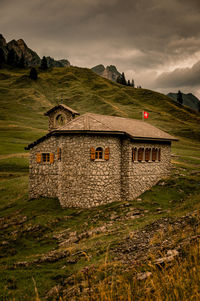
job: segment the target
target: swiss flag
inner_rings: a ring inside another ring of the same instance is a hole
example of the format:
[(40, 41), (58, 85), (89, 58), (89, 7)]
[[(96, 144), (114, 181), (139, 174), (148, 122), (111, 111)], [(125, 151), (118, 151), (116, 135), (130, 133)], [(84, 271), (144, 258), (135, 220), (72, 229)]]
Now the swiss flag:
[(148, 119), (149, 115), (149, 113), (145, 111), (143, 113), (144, 119)]

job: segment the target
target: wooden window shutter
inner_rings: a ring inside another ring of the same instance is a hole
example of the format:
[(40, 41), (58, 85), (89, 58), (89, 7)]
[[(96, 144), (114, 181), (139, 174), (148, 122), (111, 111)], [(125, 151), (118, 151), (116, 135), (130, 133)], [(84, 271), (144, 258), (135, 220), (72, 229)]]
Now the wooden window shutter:
[(36, 161), (37, 163), (41, 163), (41, 161), (42, 155), (39, 153), (37, 153), (36, 156)]
[(138, 153), (138, 160), (140, 163), (143, 159), (143, 155), (144, 149), (143, 148), (139, 148)]
[(90, 149), (90, 156), (91, 160), (95, 160), (95, 150), (92, 146)]
[(161, 149), (159, 147), (158, 154), (158, 161), (161, 161)]
[(105, 160), (109, 160), (109, 148), (107, 148), (109, 147), (105, 148), (105, 152), (104, 157)]
[(50, 164), (54, 163), (54, 153), (50, 153)]
[(57, 150), (57, 160), (61, 160), (61, 148), (58, 147)]

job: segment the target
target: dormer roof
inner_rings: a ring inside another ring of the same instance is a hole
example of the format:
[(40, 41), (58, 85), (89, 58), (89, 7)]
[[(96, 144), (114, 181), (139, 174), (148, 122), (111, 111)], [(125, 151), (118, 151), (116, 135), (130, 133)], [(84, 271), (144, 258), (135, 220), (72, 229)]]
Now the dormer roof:
[(46, 116), (47, 116), (51, 113), (60, 108), (61, 108), (69, 112), (70, 112), (75, 115), (79, 115), (81, 114), (71, 108), (67, 106), (64, 104), (60, 104), (58, 105), (57, 105), (52, 108), (45, 113), (43, 114)]

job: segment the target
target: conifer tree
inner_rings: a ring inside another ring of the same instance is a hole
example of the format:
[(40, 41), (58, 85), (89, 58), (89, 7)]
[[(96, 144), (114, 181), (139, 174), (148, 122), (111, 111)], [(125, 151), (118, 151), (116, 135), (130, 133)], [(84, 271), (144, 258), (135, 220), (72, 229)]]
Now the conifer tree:
[(47, 70), (48, 68), (47, 60), (45, 56), (43, 56), (43, 59), (42, 57), (40, 68), (43, 70)]
[(127, 82), (126, 81), (124, 72), (122, 72), (121, 81), (122, 86), (123, 85), (127, 85)]
[(29, 77), (31, 78), (29, 79), (36, 80), (37, 80), (38, 76), (37, 70), (33, 67), (32, 67), (30, 71)]
[(177, 102), (182, 105), (183, 103), (182, 91), (181, 93), (180, 89), (177, 94)]
[(127, 86), (131, 86), (130, 80), (127, 81)]
[(135, 88), (135, 84), (133, 78), (132, 80), (131, 85), (134, 89)]

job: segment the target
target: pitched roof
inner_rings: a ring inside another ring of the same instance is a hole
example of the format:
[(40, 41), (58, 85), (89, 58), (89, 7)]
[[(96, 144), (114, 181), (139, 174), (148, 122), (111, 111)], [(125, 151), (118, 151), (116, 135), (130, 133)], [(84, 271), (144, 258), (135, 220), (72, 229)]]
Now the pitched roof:
[(126, 135), (134, 139), (139, 140), (146, 140), (169, 141), (176, 141), (176, 138), (161, 130), (145, 121), (138, 120), (129, 118), (125, 118), (113, 116), (95, 114), (87, 113), (74, 119), (68, 123), (66, 125), (55, 130), (42, 137), (36, 141), (28, 145), (26, 149), (30, 149), (40, 142), (53, 135), (74, 133), (108, 134)]
[(58, 131), (69, 131), (73, 130), (84, 131), (98, 131), (119, 132), (127, 134), (133, 138), (140, 139), (149, 138), (147, 139), (173, 140), (177, 140), (176, 138), (154, 126), (145, 121), (138, 120), (129, 118), (125, 118), (113, 116), (95, 114), (87, 113), (73, 120), (57, 130)]
[(43, 114), (46, 116), (47, 116), (52, 112), (59, 108), (62, 108), (66, 110), (71, 112), (72, 113), (76, 115), (80, 115), (81, 114), (71, 108), (67, 106), (64, 104), (60, 104), (56, 106), (55, 106), (49, 110), (45, 113)]

